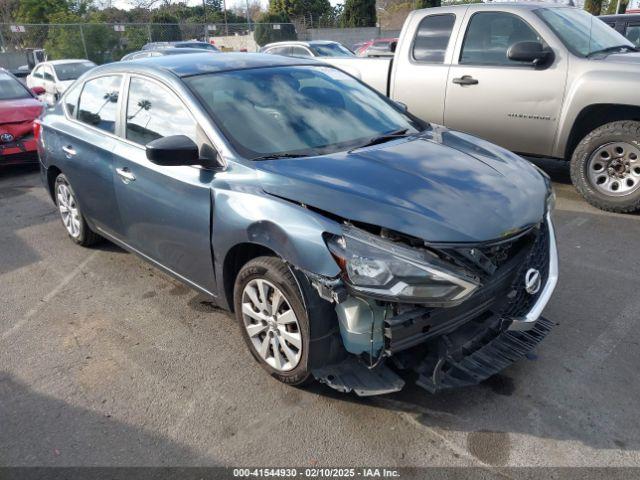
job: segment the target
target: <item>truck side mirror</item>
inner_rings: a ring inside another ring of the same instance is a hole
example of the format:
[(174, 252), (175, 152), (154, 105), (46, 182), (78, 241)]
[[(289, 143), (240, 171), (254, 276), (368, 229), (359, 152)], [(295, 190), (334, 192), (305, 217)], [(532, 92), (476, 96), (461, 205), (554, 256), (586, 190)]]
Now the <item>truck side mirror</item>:
[(531, 63), (535, 66), (542, 66), (548, 62), (552, 55), (551, 50), (544, 48), (540, 42), (534, 41), (523, 41), (512, 44), (507, 51), (507, 57), (511, 60)]

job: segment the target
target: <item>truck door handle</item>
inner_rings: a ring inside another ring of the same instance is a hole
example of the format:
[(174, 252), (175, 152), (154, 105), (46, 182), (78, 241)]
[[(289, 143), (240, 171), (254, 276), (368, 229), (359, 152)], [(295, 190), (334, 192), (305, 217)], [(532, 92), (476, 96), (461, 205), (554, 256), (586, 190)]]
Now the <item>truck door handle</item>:
[(62, 149), (66, 156), (69, 158), (76, 155), (77, 152), (76, 151), (71, 145), (65, 145), (67, 146), (63, 146)]
[(452, 83), (460, 85), (475, 85), (479, 83), (478, 80), (469, 75), (465, 75), (459, 78), (453, 78)]
[(123, 183), (128, 184), (136, 179), (135, 175), (126, 168), (116, 168), (116, 172), (121, 179), (122, 179)]

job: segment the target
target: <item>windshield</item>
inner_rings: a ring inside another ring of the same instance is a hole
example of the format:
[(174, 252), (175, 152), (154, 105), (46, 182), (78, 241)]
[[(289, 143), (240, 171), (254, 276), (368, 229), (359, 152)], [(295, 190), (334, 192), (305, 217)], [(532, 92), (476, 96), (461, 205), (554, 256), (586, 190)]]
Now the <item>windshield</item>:
[(257, 68), (194, 76), (185, 80), (204, 102), (213, 118), (237, 151), (247, 158), (254, 158), (272, 155), (314, 155), (346, 150), (367, 144), (375, 137), (398, 131), (417, 132), (421, 125), (395, 107), (377, 93), (346, 74), (331, 67), (317, 66)]
[(311, 45), (311, 49), (314, 50), (317, 56), (326, 57), (335, 57), (354, 56), (354, 54), (341, 44), (335, 43), (329, 44), (315, 44)]
[(0, 71), (0, 100), (6, 100), (28, 98), (32, 97), (28, 90), (17, 80), (13, 77)]
[(596, 17), (582, 10), (574, 8), (544, 8), (536, 11), (537, 15), (550, 27), (570, 51), (577, 55), (586, 57), (595, 52), (602, 51), (610, 48), (626, 46), (633, 47), (631, 43), (612, 28)]
[(176, 44), (176, 47), (183, 48), (194, 48), (206, 50), (210, 50), (218, 52), (219, 50), (218, 48), (211, 44), (200, 42), (196, 42), (194, 43), (186, 43)]
[(81, 76), (85, 72), (96, 66), (93, 62), (86, 61), (86, 62), (69, 63), (53, 65), (57, 76), (58, 80), (63, 81), (74, 80)]

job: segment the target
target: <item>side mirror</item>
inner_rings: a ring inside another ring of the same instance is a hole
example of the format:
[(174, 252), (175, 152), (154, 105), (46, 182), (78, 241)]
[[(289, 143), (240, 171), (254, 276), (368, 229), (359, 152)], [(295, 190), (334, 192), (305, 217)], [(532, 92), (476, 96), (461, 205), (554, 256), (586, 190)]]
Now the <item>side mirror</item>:
[(392, 41), (389, 46), (389, 49), (391, 53), (395, 53), (397, 46), (397, 41)]
[(540, 42), (532, 41), (523, 41), (511, 45), (507, 52), (507, 57), (511, 60), (531, 63), (536, 66), (540, 66), (546, 63), (550, 59), (552, 54), (551, 50), (544, 48)]
[(404, 113), (408, 112), (408, 107), (405, 103), (398, 101), (393, 100), (393, 103)]
[(170, 166), (193, 165), (201, 164), (198, 147), (193, 140), (184, 135), (173, 135), (159, 138), (150, 142), (146, 145), (146, 155), (148, 160), (157, 165)]
[(46, 89), (44, 87), (38, 86), (36, 86), (31, 88), (32, 93), (33, 93), (38, 96), (46, 93)]

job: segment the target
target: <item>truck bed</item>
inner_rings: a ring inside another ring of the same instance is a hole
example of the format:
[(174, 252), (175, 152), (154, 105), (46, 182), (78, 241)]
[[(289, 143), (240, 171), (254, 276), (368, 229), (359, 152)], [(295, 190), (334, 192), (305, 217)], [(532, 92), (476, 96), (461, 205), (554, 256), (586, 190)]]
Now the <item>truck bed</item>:
[(390, 73), (393, 57), (355, 57), (349, 58), (345, 57), (335, 58), (329, 58), (325, 57), (322, 60), (339, 68), (361, 80), (378, 91), (385, 96), (389, 96), (389, 83)]

